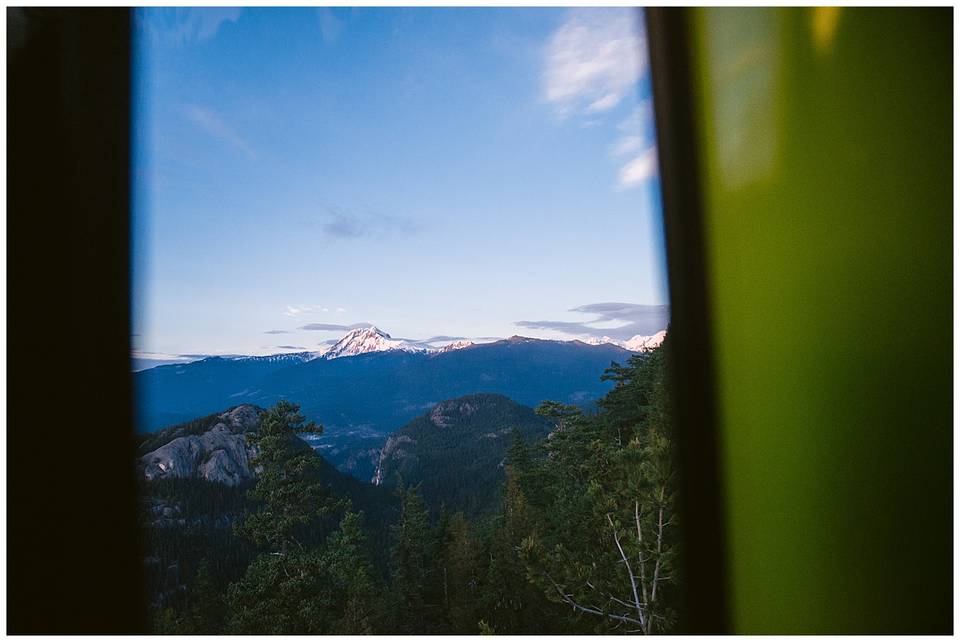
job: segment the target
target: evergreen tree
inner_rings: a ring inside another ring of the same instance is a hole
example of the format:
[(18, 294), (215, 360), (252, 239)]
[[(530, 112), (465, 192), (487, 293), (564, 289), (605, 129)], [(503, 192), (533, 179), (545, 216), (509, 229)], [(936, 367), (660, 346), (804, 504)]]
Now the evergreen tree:
[(262, 507), (247, 516), (237, 530), (266, 551), (252, 562), (241, 580), (230, 587), (227, 598), (230, 610), (230, 630), (235, 633), (304, 634), (329, 633), (340, 616), (340, 594), (333, 587), (329, 560), (321, 549), (308, 546), (306, 540), (309, 526), (318, 527), (322, 517), (328, 516), (345, 504), (334, 498), (318, 478), (319, 460), (315, 452), (296, 437), (298, 433), (320, 433), (321, 427), (305, 421), (297, 406), (281, 400), (265, 414), (257, 433), (247, 437), (259, 450), (254, 462), (259, 469), (256, 485), (250, 494)]
[(182, 626), (181, 620), (177, 615), (176, 611), (171, 607), (168, 606), (161, 609), (155, 613), (151, 620), (152, 631), (156, 635), (185, 635)]
[(345, 502), (334, 499), (317, 476), (321, 464), (316, 452), (296, 437), (300, 433), (322, 434), (322, 426), (307, 422), (299, 412), (299, 406), (285, 401), (280, 401), (266, 413), (257, 432), (248, 435), (248, 441), (256, 447), (258, 452), (254, 461), (259, 470), (255, 487), (249, 495), (263, 506), (258, 512), (246, 516), (239, 531), (256, 544), (282, 556), (294, 548), (303, 550), (304, 546), (297, 534), (304, 526), (343, 507)]
[(552, 420), (556, 423), (558, 430), (563, 431), (571, 422), (575, 422), (583, 416), (582, 410), (578, 407), (561, 403), (553, 400), (545, 400), (536, 408), (536, 413)]
[(191, 602), (185, 615), (178, 633), (192, 635), (213, 635), (221, 632), (225, 621), (226, 610), (222, 595), (222, 590), (213, 577), (207, 562), (203, 561), (200, 565), (193, 583), (189, 591)]
[(442, 588), (442, 582), (437, 579), (435, 562), (437, 547), (437, 539), (430, 525), (427, 509), (416, 487), (406, 488), (401, 482), (397, 491), (400, 501), (400, 519), (392, 528), (390, 587), (388, 610), (392, 634), (441, 632), (442, 611), (441, 607), (442, 597), (439, 592)]
[(339, 595), (335, 592), (324, 556), (315, 550), (290, 552), (284, 555), (262, 554), (253, 561), (242, 579), (228, 588), (227, 600), (230, 613), (228, 630), (235, 634), (283, 634), (287, 635), (328, 634), (340, 616)]
[(668, 631), (675, 620), (670, 602), (675, 582), (673, 567), (676, 552), (674, 504), (675, 485), (665, 351), (663, 346), (650, 353), (633, 357), (626, 365), (613, 365), (605, 377), (616, 385), (600, 403), (601, 411), (597, 416), (582, 416), (555, 404), (540, 408), (558, 418), (559, 427), (544, 445), (545, 455), (540, 471), (544, 503), (529, 534), (520, 546), (529, 575), (549, 597), (587, 620), (594, 619), (596, 631), (628, 630), (647, 634)]
[(364, 520), (363, 513), (348, 512), (341, 521), (339, 530), (332, 534), (326, 546), (326, 552), (330, 572), (342, 601), (342, 614), (332, 629), (334, 633), (354, 635), (373, 633), (379, 595), (374, 568), (370, 556), (367, 535), (363, 526)]
[(478, 613), (477, 608), (479, 584), (477, 575), (480, 550), (478, 542), (472, 535), (470, 529), (471, 524), (460, 511), (451, 516), (444, 514), (440, 536), (442, 547), (439, 557), (438, 576), (442, 582), (443, 605), (450, 634), (469, 634), (477, 632)]
[(536, 531), (539, 517), (528, 499), (527, 492), (536, 492), (538, 487), (538, 465), (524, 439), (517, 432), (506, 461), (506, 481), (503, 488), (500, 514), (488, 526), (482, 540), (484, 564), (478, 598), (481, 615), (481, 633), (520, 634), (570, 633), (574, 628), (565, 609), (549, 601), (535, 583), (528, 579), (528, 572), (520, 553), (521, 542)]

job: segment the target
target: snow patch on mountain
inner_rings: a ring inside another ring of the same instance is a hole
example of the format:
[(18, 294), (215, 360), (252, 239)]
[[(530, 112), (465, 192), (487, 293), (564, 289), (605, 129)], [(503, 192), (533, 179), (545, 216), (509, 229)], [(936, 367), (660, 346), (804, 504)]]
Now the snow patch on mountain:
[(623, 342), (615, 339), (608, 336), (603, 336), (601, 337), (592, 337), (581, 340), (584, 342), (591, 345), (612, 344), (618, 346), (623, 346)]
[(473, 346), (474, 344), (473, 342), (466, 340), (457, 340), (437, 349), (432, 350), (433, 352), (438, 353), (443, 353), (457, 350)]
[(666, 335), (666, 329), (649, 336), (636, 335), (629, 339), (624, 341), (617, 340), (608, 336), (586, 338), (582, 342), (592, 345), (612, 344), (634, 352), (644, 352), (652, 350), (659, 346), (663, 341)]

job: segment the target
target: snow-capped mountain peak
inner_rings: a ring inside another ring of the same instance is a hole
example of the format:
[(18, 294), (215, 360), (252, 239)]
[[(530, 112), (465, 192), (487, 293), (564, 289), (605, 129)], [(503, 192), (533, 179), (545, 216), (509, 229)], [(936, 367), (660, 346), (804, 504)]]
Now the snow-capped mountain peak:
[(366, 353), (399, 350), (413, 352), (425, 351), (427, 349), (402, 340), (395, 340), (388, 334), (373, 326), (350, 330), (322, 356), (326, 359), (358, 355)]
[(612, 344), (634, 352), (643, 352), (652, 350), (662, 343), (666, 334), (666, 329), (649, 336), (636, 335), (627, 340), (617, 340), (608, 336), (586, 338), (581, 341), (587, 344), (594, 345)]
[(650, 336), (636, 335), (623, 343), (623, 347), (631, 351), (649, 351), (654, 349), (662, 343), (666, 335), (666, 330), (662, 330)]

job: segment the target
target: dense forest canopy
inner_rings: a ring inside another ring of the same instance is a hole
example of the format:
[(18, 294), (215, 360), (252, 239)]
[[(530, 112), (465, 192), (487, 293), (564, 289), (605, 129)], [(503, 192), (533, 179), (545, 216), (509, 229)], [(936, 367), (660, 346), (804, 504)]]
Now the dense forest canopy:
[(484, 517), (497, 509), (504, 476), (505, 457), (515, 436), (532, 442), (541, 440), (553, 429), (553, 424), (530, 408), (497, 394), (473, 394), (438, 403), (426, 414), (415, 419), (389, 437), (382, 449), (374, 482), (386, 488), (392, 488), (400, 481), (410, 485), (417, 485), (432, 516), (436, 517), (442, 509), (461, 512), (472, 521)]
[(503, 463), (503, 480), (488, 509), (476, 509), (472, 517), (427, 502), (420, 486), (398, 479), (396, 485), (359, 490), (332, 481), (326, 464), (296, 437), (297, 431), (320, 429), (305, 422), (296, 405), (281, 401), (267, 412), (257, 433), (246, 436), (259, 445), (259, 472), (251, 487), (220, 487), (200, 479), (145, 483), (146, 502), (153, 511), (176, 510), (174, 524), (148, 526), (148, 540), (156, 569), (152, 583), (155, 630), (162, 633), (421, 634), (663, 633), (674, 629), (677, 592), (677, 526), (666, 352), (663, 346), (610, 367), (604, 378), (615, 384), (593, 414), (559, 402), (543, 402), (536, 411), (553, 426), (545, 438), (532, 441), (516, 430)]

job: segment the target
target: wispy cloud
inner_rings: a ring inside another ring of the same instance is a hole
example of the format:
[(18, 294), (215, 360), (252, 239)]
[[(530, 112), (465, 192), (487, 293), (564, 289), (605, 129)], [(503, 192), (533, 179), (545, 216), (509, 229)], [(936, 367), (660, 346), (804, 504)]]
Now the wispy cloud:
[(634, 154), (642, 149), (644, 145), (642, 137), (637, 135), (629, 135), (621, 138), (612, 146), (610, 153), (615, 157)]
[(150, 38), (154, 43), (172, 47), (180, 47), (207, 41), (214, 38), (224, 23), (237, 21), (242, 13), (242, 8), (220, 7), (195, 8), (191, 7), (150, 7), (136, 10), (136, 22), (141, 31)]
[[(470, 338), (463, 336), (436, 335), (424, 339), (408, 338), (393, 336), (394, 339), (404, 341), (418, 346), (429, 347), (436, 345), (436, 343), (446, 343), (461, 340), (467, 340)], [(302, 330), (317, 331), (335, 331), (340, 332), (375, 326), (371, 323), (358, 323), (347, 325), (323, 323), (312, 323), (299, 328)], [(319, 345), (328, 346), (336, 343), (340, 338), (333, 338), (318, 343)], [(477, 340), (494, 340), (500, 338), (474, 338)]]
[(528, 321), (516, 321), (514, 325), (524, 328), (556, 331), (576, 336), (605, 335), (600, 333), (594, 333), (594, 328), (587, 326), (587, 323), (579, 322), (542, 320)]
[(299, 327), (300, 330), (317, 331), (348, 331), (360, 328), (365, 328), (373, 326), (371, 323), (362, 322), (348, 325), (323, 323), (312, 323)]
[(652, 101), (646, 100), (637, 105), (625, 119), (617, 126), (622, 135), (611, 149), (611, 155), (615, 157), (625, 156), (629, 158), (621, 167), (618, 174), (618, 188), (628, 188), (643, 184), (647, 179), (655, 178), (658, 174), (658, 165), (655, 138), (655, 127)]
[(134, 349), (131, 353), (131, 357), (132, 371), (137, 372), (163, 365), (178, 364), (187, 364), (204, 358), (209, 356), (202, 354), (176, 354), (148, 351)]
[[(604, 116), (618, 107), (639, 89), (638, 83), (647, 71), (645, 32), (641, 18), (633, 8), (582, 8), (570, 10), (561, 24), (550, 38), (547, 46), (543, 76), (543, 90), (545, 99), (554, 105), (561, 116), (579, 115), (582, 127), (598, 126)], [(625, 189), (640, 185), (657, 174), (655, 140), (651, 103), (646, 101), (633, 109), (617, 127), (621, 136), (611, 144), (610, 155), (621, 163), (617, 179), (617, 189)]]
[(306, 314), (324, 313), (329, 312), (329, 308), (321, 305), (287, 305), (282, 314), (291, 317), (295, 317)]
[(276, 348), (280, 349), (300, 351), (306, 351), (309, 350), (305, 347), (300, 346), (284, 345), (277, 345)]
[(344, 26), (344, 21), (337, 17), (333, 8), (329, 7), (317, 7), (319, 28), (320, 28), (321, 38), (325, 45), (330, 46), (335, 45)]
[(209, 135), (233, 147), (251, 160), (255, 160), (258, 156), (245, 139), (223, 120), (220, 116), (210, 109), (197, 105), (186, 105), (183, 110), (185, 117), (196, 126)]
[(205, 356), (195, 354), (173, 354), (160, 352), (146, 351), (134, 349), (131, 353), (132, 357), (139, 359), (146, 360), (179, 361), (188, 362)]
[(622, 100), (636, 90), (637, 83), (646, 69), (645, 47), (636, 10), (628, 8), (581, 8), (570, 10), (561, 25), (552, 35), (547, 45), (545, 67), (542, 80), (544, 98), (555, 105), (562, 117), (574, 113), (591, 114), (606, 112), (618, 106)]
[(650, 147), (634, 158), (621, 168), (618, 175), (618, 182), (621, 188), (627, 188), (642, 184), (647, 180), (656, 176), (658, 172), (658, 163), (656, 149), (655, 147)]
[(327, 206), (317, 220), (323, 235), (333, 239), (342, 239), (381, 238), (389, 236), (411, 235), (420, 231), (421, 227), (418, 223), (403, 217), (371, 211), (348, 209), (336, 206)]
[(442, 343), (448, 343), (460, 340), (469, 340), (470, 338), (463, 336), (454, 336), (438, 335), (425, 339), (421, 339), (398, 337), (394, 336), (394, 338), (420, 347), (429, 348), (436, 348)]
[[(578, 322), (546, 320), (530, 321), (526, 320), (515, 322), (516, 326), (530, 329), (551, 330), (578, 337), (598, 337), (607, 336), (619, 339), (628, 339), (636, 335), (651, 335), (666, 328), (669, 323), (670, 310), (668, 305), (643, 305), (628, 303), (609, 302), (585, 305), (571, 309), (571, 312), (594, 315), (594, 319)], [(614, 327), (599, 327), (595, 325), (612, 322), (621, 323)]]
[(285, 330), (275, 329), (274, 330), (264, 331), (265, 334), (273, 335), (288, 334), (292, 332)]
[(460, 340), (464, 340), (469, 339), (463, 336), (454, 336), (438, 335), (425, 339), (419, 342), (427, 343), (444, 342), (450, 342)]

